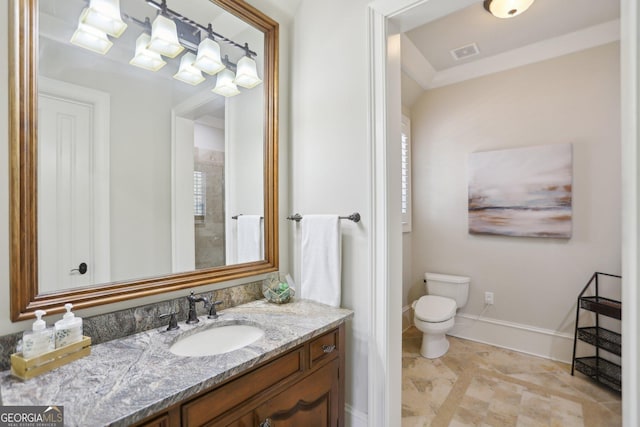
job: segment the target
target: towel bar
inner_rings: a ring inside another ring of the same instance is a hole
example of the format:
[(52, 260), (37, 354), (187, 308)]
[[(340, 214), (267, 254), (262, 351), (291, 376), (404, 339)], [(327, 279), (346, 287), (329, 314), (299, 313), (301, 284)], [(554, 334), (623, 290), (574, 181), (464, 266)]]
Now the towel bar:
[[(361, 220), (361, 215), (357, 212), (354, 213), (348, 216), (340, 216), (339, 219), (347, 219), (357, 223)], [(286, 219), (294, 221), (299, 222), (302, 220), (303, 216), (298, 213), (295, 214), (286, 218)]]
[[(239, 216), (241, 216), (244, 214), (238, 214), (236, 215), (231, 217), (231, 219), (237, 220)], [(263, 216), (259, 217), (262, 219), (263, 219)]]

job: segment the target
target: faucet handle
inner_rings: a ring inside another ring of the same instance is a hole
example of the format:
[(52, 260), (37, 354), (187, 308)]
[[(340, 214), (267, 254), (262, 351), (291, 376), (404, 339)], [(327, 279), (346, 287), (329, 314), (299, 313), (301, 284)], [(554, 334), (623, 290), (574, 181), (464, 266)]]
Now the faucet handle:
[(211, 319), (215, 319), (219, 317), (219, 316), (216, 311), (216, 306), (221, 304), (224, 302), (220, 301), (212, 301), (209, 305), (210, 310), (209, 313), (208, 318)]
[(169, 322), (168, 326), (166, 330), (169, 331), (179, 329), (176, 316), (179, 312), (172, 312), (168, 313), (162, 314), (158, 316), (159, 319), (163, 319), (167, 317), (169, 317)]

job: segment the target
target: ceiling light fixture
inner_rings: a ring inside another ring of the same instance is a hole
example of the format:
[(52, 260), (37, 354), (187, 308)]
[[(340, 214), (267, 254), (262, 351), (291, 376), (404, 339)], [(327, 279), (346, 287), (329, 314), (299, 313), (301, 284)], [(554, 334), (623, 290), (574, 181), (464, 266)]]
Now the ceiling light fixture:
[(152, 51), (170, 58), (174, 58), (184, 50), (184, 47), (179, 43), (176, 25), (171, 19), (160, 14), (156, 18), (153, 22), (152, 25), (151, 39), (147, 48)]
[(512, 18), (522, 13), (528, 9), (535, 0), (484, 0), (484, 8), (497, 18)]
[(202, 40), (198, 47), (197, 53), (197, 57), (195, 61), (194, 66), (210, 75), (214, 75), (224, 69), (225, 65), (222, 63), (219, 44), (211, 38), (207, 37)]
[(231, 97), (239, 94), (240, 92), (237, 87), (234, 81), (236, 75), (228, 67), (217, 74), (217, 80), (216, 85), (212, 92), (216, 93), (225, 97)]
[(132, 65), (155, 72), (162, 68), (166, 63), (158, 53), (151, 51), (147, 48), (151, 38), (147, 33), (143, 33), (137, 38), (136, 43), (135, 56), (129, 63)]
[(89, 25), (80, 22), (70, 41), (73, 44), (84, 48), (103, 55), (106, 54), (113, 44), (108, 38), (106, 33)]
[(181, 58), (179, 70), (173, 77), (176, 79), (192, 85), (196, 85), (204, 81), (205, 79), (202, 75), (202, 71), (195, 67), (194, 66), (194, 61), (196, 60), (196, 56), (190, 52), (186, 52)]
[(127, 24), (121, 19), (119, 0), (90, 0), (89, 7), (84, 9), (80, 18), (80, 22), (93, 27), (107, 34), (117, 38), (126, 30)]
[[(154, 7), (158, 11), (152, 24), (151, 18), (146, 17), (142, 20), (129, 15), (120, 13), (120, 0), (84, 0), (89, 5), (82, 10), (77, 28), (70, 42), (74, 44), (104, 55), (113, 44), (109, 37), (119, 37), (127, 27), (122, 17), (128, 22), (141, 26), (144, 32), (136, 39), (135, 53), (129, 64), (152, 71), (157, 71), (167, 64), (162, 57), (175, 58), (184, 50), (189, 51), (181, 57), (178, 71), (173, 77), (188, 84), (196, 85), (206, 80), (202, 72), (218, 76), (213, 91), (225, 97), (239, 95), (238, 85), (249, 89), (263, 83), (258, 74), (255, 58), (258, 54), (250, 49), (247, 42), (243, 45), (214, 31), (211, 24), (204, 26), (189, 18), (167, 7), (167, 0), (144, 0), (148, 5)], [(236, 64), (230, 61), (227, 54), (221, 60), (221, 46), (223, 42), (225, 50), (237, 48), (243, 51), (243, 55)]]
[(258, 76), (256, 63), (249, 53), (248, 44), (245, 44), (245, 55), (238, 61), (237, 66), (236, 75), (234, 82), (238, 85), (245, 88), (252, 88), (263, 82)]

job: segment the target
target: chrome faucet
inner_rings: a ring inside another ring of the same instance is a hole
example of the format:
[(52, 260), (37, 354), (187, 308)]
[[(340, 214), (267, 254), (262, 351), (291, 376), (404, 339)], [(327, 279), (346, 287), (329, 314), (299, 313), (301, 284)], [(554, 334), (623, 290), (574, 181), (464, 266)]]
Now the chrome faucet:
[(209, 304), (209, 299), (205, 296), (200, 297), (196, 297), (192, 290), (190, 294), (187, 298), (189, 305), (187, 324), (194, 324), (199, 322), (196, 311), (196, 302), (204, 302), (206, 308)]

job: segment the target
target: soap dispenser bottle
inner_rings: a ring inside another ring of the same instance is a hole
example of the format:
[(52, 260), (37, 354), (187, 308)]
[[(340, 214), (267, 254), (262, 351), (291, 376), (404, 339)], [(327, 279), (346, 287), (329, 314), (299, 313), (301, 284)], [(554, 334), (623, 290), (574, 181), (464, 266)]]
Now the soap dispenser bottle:
[(64, 305), (67, 311), (64, 315), (63, 318), (55, 323), (55, 347), (58, 348), (72, 344), (81, 340), (83, 332), (83, 323), (82, 318), (77, 317), (71, 312), (72, 304), (68, 303)]
[(47, 313), (42, 310), (36, 310), (35, 313), (37, 320), (33, 323), (31, 331), (26, 331), (23, 333), (22, 350), (23, 357), (27, 359), (33, 358), (55, 349), (54, 328), (50, 327), (46, 328), (46, 322), (41, 318)]

